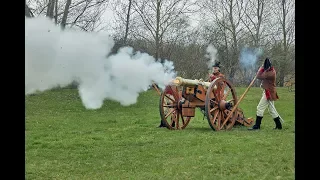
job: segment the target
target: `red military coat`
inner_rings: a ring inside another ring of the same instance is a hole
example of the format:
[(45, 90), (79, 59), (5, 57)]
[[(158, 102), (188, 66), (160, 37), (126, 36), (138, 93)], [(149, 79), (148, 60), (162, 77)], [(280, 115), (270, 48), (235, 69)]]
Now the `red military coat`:
[(214, 75), (210, 77), (209, 78), (209, 82), (211, 82), (215, 79), (219, 77), (224, 77), (224, 74), (223, 74), (219, 72), (211, 75)]
[[(219, 97), (219, 93), (221, 98), (222, 97), (224, 96), (224, 87), (225, 87), (224, 83), (220, 83), (217, 88), (216, 91), (216, 92)], [(219, 72), (217, 73), (213, 73), (212, 76), (210, 74), (209, 81), (210, 82), (211, 82), (217, 78), (221, 77), (225, 77), (225, 75)]]
[(260, 68), (257, 74), (257, 79), (263, 80), (262, 81), (262, 88), (265, 89), (266, 98), (269, 100), (275, 101), (279, 99), (278, 94), (277, 96), (276, 85), (276, 70), (272, 66), (269, 70), (265, 71), (264, 70), (263, 68)]

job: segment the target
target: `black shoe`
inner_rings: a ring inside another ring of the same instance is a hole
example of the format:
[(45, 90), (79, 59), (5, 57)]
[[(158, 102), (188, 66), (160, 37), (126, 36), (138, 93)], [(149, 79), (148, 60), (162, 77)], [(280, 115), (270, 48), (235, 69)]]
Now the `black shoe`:
[(259, 130), (260, 129), (260, 125), (263, 117), (259, 116), (256, 116), (256, 119), (255, 124), (252, 128), (248, 128), (248, 130)]
[(175, 127), (175, 121), (173, 121), (171, 125), (173, 127)]
[(164, 124), (161, 120), (160, 122), (160, 125), (158, 126), (159, 128), (166, 127), (165, 122)]
[(280, 121), (280, 117), (276, 117), (278, 118), (274, 118), (274, 120), (276, 127), (272, 129), (277, 129), (281, 130), (282, 129), (282, 125)]
[[(162, 124), (162, 120), (159, 126), (158, 125), (159, 128), (166, 127), (167, 127), (163, 122)], [(173, 121), (171, 125), (173, 127), (175, 127), (175, 122)]]
[(251, 128), (248, 128), (248, 130), (259, 130), (260, 129), (260, 125), (258, 126), (259, 125), (255, 125)]

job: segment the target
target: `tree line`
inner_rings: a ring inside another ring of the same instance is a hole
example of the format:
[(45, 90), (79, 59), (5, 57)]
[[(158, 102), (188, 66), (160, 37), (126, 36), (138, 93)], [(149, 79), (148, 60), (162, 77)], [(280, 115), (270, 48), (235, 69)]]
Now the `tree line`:
[[(248, 85), (253, 78), (258, 68), (266, 57), (270, 58), (277, 71), (277, 86), (284, 86), (289, 76), (291, 80), (295, 72), (295, 1), (291, 0), (121, 0), (115, 1), (98, 0), (25, 0), (25, 16), (30, 18), (44, 15), (50, 18), (63, 29), (68, 26), (86, 31), (109, 31), (115, 40), (114, 53), (119, 47), (130, 46), (137, 50), (154, 56), (157, 61), (163, 61), (167, 59), (174, 62), (175, 68), (179, 75), (185, 78), (198, 79), (206, 79), (209, 71), (208, 66), (209, 60), (206, 56), (206, 49), (210, 43), (217, 49), (217, 59), (222, 65), (221, 71), (232, 81), (235, 86)], [(256, 63), (247, 68), (243, 67), (240, 58), (244, 49), (262, 49), (262, 54), (257, 59)], [(107, 10), (112, 11), (115, 20), (106, 24), (104, 16)]]

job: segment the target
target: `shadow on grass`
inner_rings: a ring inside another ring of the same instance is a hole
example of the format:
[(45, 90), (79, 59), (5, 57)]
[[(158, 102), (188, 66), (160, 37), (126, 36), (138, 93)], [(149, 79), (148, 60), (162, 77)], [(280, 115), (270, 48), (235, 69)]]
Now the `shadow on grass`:
[(199, 131), (204, 132), (208, 132), (215, 131), (209, 126), (207, 127), (187, 127), (183, 130)]
[[(209, 132), (214, 131), (212, 132), (217, 132), (219, 131), (213, 130), (208, 124), (208, 127), (186, 127), (184, 130), (200, 131), (203, 132)], [(249, 127), (238, 125), (234, 126), (233, 125), (232, 129), (226, 131), (248, 131), (248, 129)], [(222, 132), (227, 130), (220, 130), (219, 132)]]

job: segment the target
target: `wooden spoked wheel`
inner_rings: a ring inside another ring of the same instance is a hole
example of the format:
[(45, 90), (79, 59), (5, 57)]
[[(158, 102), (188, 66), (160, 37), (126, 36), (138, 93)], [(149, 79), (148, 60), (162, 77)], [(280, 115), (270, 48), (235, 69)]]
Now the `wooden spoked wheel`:
[(180, 100), (182, 99), (182, 91), (179, 90), (177, 86), (167, 86), (163, 92), (162, 92), (159, 105), (161, 119), (168, 129), (183, 129), (187, 126), (191, 119), (191, 117), (184, 117), (182, 116), (182, 112)]
[(234, 105), (237, 103), (237, 98), (235, 90), (233, 86), (230, 81), (222, 77), (220, 77), (211, 82), (211, 83), (207, 90), (205, 102), (205, 113), (210, 126), (214, 131), (224, 130), (228, 130), (232, 128), (235, 123), (238, 114), (237, 109), (228, 117), (232, 110)]

